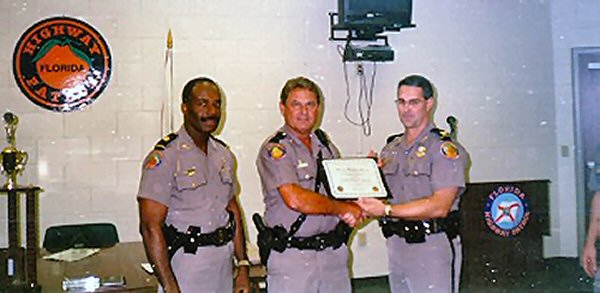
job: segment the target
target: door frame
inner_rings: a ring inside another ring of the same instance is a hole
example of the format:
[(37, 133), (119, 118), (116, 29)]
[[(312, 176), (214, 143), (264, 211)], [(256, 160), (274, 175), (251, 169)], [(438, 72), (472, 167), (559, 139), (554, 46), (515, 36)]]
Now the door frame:
[(586, 232), (587, 234), (586, 223), (589, 214), (586, 212), (586, 204), (585, 171), (586, 165), (584, 161), (582, 145), (583, 141), (580, 129), (581, 122), (579, 78), (578, 74), (580, 69), (579, 62), (579, 57), (583, 55), (596, 53), (600, 55), (600, 47), (575, 47), (571, 49), (572, 63), (572, 80), (573, 102), (574, 135), (575, 141), (574, 151), (575, 163), (576, 202), (577, 220), (578, 255), (580, 255), (585, 242)]

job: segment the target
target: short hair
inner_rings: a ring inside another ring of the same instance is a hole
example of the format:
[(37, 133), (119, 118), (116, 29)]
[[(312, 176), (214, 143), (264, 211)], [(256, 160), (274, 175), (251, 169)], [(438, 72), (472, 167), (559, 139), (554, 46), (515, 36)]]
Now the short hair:
[(433, 87), (430, 81), (426, 78), (420, 75), (410, 75), (401, 80), (398, 84), (398, 89), (402, 86), (404, 85), (409, 86), (413, 86), (421, 88), (423, 92), (423, 95), (426, 100), (430, 99), (433, 95)]
[(317, 103), (320, 104), (324, 97), (320, 88), (316, 83), (309, 79), (302, 76), (301, 76), (288, 80), (283, 87), (281, 91), (280, 98), (280, 103), (285, 104), (287, 99), (290, 92), (296, 89), (306, 89), (314, 93), (317, 97)]
[(207, 82), (215, 86), (217, 89), (220, 97), (222, 97), (221, 89), (215, 81), (207, 77), (198, 77), (188, 81), (185, 85), (182, 92), (182, 102), (187, 104), (190, 100), (192, 91), (195, 85), (203, 82)]

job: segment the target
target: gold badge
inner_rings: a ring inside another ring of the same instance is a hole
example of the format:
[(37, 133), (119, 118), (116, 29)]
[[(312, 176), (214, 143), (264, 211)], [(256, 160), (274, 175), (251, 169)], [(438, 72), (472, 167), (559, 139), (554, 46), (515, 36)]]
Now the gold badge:
[(277, 160), (284, 158), (286, 154), (286, 150), (284, 146), (280, 144), (274, 143), (273, 143), (269, 145), (268, 150), (269, 154), (272, 159)]
[(191, 168), (186, 171), (186, 175), (189, 177), (193, 176), (196, 172), (196, 168), (194, 167)]
[(453, 144), (453, 143), (448, 141), (443, 143), (440, 147), (440, 153), (445, 157), (449, 159), (457, 159), (459, 156), (459, 151), (455, 144)]
[(425, 146), (419, 146), (416, 151), (416, 156), (419, 158), (421, 158), (425, 156), (427, 150)]

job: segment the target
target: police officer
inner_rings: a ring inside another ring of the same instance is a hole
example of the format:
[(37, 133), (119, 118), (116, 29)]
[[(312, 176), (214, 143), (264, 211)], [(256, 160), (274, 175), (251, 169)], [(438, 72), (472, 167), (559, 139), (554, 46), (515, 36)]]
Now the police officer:
[(600, 154), (600, 145), (596, 152), (597, 160), (589, 165), (590, 173), (588, 183), (588, 189), (594, 193), (590, 210), (588, 231), (581, 259), (581, 265), (588, 276), (595, 278), (594, 285), (594, 292), (600, 292), (600, 274), (598, 271), (597, 252), (596, 243), (600, 233)]
[(399, 82), (396, 101), (398, 113), (405, 130), (403, 134), (390, 137), (381, 154), (380, 163), (392, 196), (389, 204), (370, 198), (356, 201), (367, 214), (375, 216), (386, 216), (380, 220), (384, 234), (387, 239), (389, 266), (389, 281), (392, 292), (457, 292), (461, 260), (461, 251), (460, 240), (457, 235), (458, 215), (458, 196), (464, 191), (466, 164), (468, 155), (462, 146), (452, 140), (447, 133), (436, 128), (431, 121), (431, 112), (434, 105), (432, 84), (425, 78), (418, 75), (410, 75)]
[[(318, 160), (339, 157), (339, 151), (321, 130), (315, 128), (323, 99), (322, 92), (316, 83), (304, 77), (297, 77), (287, 81), (281, 92), (279, 107), (286, 124), (265, 141), (260, 148), (256, 164), (260, 176), (266, 209), (265, 214), (266, 225), (280, 236), (274, 236), (275, 242), (284, 241), (273, 245), (280, 248), (271, 252), (267, 262), (267, 284), (269, 292), (351, 292), (348, 258), (348, 249), (345, 243), (350, 231), (337, 234), (341, 225), (339, 217), (345, 214), (349, 224), (353, 226), (361, 222), (361, 210), (355, 203), (336, 200), (328, 196), (318, 164)], [(259, 247), (261, 243), (259, 231)]]
[(223, 142), (210, 135), (218, 126), (221, 114), (222, 93), (216, 83), (209, 78), (201, 77), (189, 81), (183, 88), (181, 110), (184, 117), (183, 127), (159, 141), (144, 161), (141, 180), (137, 197), (140, 217), (140, 230), (148, 257), (164, 292), (231, 292), (233, 287), (232, 253), (238, 261), (238, 274), (235, 284), (235, 292), (249, 292), (248, 262), (246, 254), (244, 230), (239, 206), (235, 196), (238, 184), (234, 169), (234, 155)]

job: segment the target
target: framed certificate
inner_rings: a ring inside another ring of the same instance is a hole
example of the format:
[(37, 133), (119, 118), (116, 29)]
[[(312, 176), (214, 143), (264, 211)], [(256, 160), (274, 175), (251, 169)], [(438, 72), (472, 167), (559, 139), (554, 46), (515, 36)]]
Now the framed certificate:
[(371, 158), (345, 158), (341, 159), (333, 159), (323, 160), (322, 162), (329, 184), (333, 196), (338, 199), (355, 199), (361, 197), (387, 197), (387, 192), (377, 165), (375, 160)]

